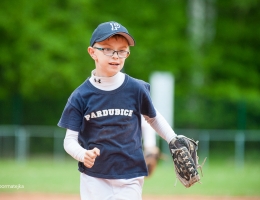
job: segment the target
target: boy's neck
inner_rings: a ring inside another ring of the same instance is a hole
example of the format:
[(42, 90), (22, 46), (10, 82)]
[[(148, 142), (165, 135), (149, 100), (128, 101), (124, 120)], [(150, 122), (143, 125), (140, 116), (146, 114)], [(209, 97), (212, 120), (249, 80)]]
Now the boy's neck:
[(95, 70), (93, 70), (91, 74), (90, 81), (93, 86), (101, 90), (108, 91), (114, 90), (121, 86), (123, 83), (125, 78), (125, 74), (121, 73), (123, 72), (118, 72), (118, 73), (111, 77), (104, 77), (96, 76), (95, 74)]

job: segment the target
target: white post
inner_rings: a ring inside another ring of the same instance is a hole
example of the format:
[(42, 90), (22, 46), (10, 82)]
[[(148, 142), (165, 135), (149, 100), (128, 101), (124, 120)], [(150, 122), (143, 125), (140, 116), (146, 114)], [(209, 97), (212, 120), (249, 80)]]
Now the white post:
[[(173, 129), (174, 123), (174, 78), (172, 74), (168, 72), (155, 72), (151, 75), (150, 79), (151, 91), (151, 96), (154, 104), (156, 108), (162, 115), (170, 125)], [(165, 142), (162, 143), (162, 147), (161, 149), (163, 153), (168, 154), (169, 154), (169, 151), (168, 144)]]
[(65, 152), (63, 148), (64, 132), (61, 131), (63, 130), (55, 130), (54, 133), (54, 160), (59, 162), (63, 160), (65, 156), (64, 152)]
[(243, 169), (244, 167), (244, 157), (245, 141), (245, 134), (242, 132), (240, 132), (236, 134), (235, 139), (235, 159), (236, 167), (240, 169)]
[(20, 163), (25, 163), (27, 159), (28, 142), (28, 135), (26, 131), (22, 127), (18, 127), (15, 134), (16, 139), (15, 150), (16, 157), (16, 161)]

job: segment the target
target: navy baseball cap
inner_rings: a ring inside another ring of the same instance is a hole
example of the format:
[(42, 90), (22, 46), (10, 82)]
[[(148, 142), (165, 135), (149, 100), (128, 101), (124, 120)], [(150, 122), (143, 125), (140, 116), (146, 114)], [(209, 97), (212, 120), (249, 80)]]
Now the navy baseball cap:
[(90, 46), (93, 46), (96, 42), (100, 42), (105, 40), (110, 37), (117, 34), (124, 36), (127, 40), (129, 44), (129, 46), (133, 46), (135, 45), (135, 41), (133, 37), (129, 34), (127, 29), (119, 23), (112, 21), (110, 22), (101, 23), (94, 31), (91, 38), (90, 42)]

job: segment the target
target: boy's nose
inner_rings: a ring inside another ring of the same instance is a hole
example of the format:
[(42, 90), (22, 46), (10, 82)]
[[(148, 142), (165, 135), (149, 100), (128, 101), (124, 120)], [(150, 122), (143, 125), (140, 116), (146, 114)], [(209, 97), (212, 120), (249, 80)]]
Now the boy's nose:
[(117, 51), (114, 51), (112, 57), (116, 57), (119, 58), (118, 53)]

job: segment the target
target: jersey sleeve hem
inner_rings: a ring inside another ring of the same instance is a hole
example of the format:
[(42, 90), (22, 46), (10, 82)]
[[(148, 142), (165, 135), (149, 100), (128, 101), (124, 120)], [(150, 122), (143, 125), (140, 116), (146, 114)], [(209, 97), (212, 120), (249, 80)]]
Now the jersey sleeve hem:
[(73, 131), (79, 132), (80, 130), (81, 129), (77, 127), (72, 125), (61, 123), (59, 122), (57, 125), (62, 128), (69, 129)]

